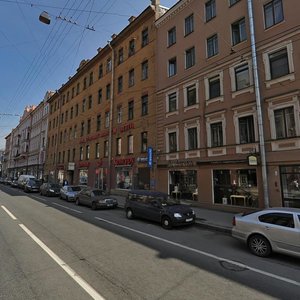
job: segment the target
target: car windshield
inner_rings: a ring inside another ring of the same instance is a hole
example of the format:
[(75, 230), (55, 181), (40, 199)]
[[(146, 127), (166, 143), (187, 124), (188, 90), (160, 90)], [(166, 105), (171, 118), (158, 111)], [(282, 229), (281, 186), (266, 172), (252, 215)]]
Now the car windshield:
[(175, 199), (169, 198), (169, 197), (167, 198), (156, 198), (161, 204), (163, 206), (171, 206), (180, 204), (180, 201)]
[(78, 186), (73, 186), (75, 187), (70, 187), (69, 186), (68, 191), (72, 192), (72, 191), (76, 192), (77, 191), (81, 191), (81, 188)]
[(99, 196), (103, 195), (103, 191), (99, 190), (94, 190), (93, 192), (94, 196)]

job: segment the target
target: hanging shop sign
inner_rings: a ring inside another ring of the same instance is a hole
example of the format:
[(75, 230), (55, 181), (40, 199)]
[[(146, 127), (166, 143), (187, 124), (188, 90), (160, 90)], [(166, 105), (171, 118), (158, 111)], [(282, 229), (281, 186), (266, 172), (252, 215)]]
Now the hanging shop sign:
[(148, 147), (147, 152), (147, 163), (148, 167), (152, 167), (153, 165), (153, 149), (152, 147)]
[(251, 166), (257, 166), (258, 164), (258, 160), (256, 155), (250, 155), (247, 157), (248, 161), (248, 165)]

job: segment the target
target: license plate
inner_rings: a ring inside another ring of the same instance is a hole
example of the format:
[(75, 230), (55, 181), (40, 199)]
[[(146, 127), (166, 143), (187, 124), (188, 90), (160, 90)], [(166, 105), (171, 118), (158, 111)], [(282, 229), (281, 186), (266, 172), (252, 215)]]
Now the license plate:
[(186, 222), (190, 222), (194, 219), (192, 218), (188, 218), (190, 219), (186, 219)]

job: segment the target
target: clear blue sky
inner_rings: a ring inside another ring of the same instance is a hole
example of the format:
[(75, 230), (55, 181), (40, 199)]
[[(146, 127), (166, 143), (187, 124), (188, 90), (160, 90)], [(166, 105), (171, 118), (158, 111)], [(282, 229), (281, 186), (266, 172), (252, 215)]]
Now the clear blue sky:
[[(5, 148), (5, 138), (19, 122), (19, 117), (14, 115), (22, 115), (26, 105), (38, 105), (48, 90), (55, 90), (68, 80), (68, 77), (74, 75), (79, 64), (82, 59), (89, 59), (96, 55), (97, 48), (105, 46), (113, 33), (118, 33), (127, 25), (129, 16), (138, 16), (152, 1), (149, 0), (12, 0), (0, 0), (0, 130), (0, 150)], [(47, 25), (39, 22), (39, 16), (43, 11), (47, 11), (51, 18), (51, 24)], [(178, 0), (160, 0), (162, 6), (172, 7)], [(95, 28), (95, 32), (86, 28)], [(67, 22), (76, 22), (77, 25)], [(62, 21), (64, 17), (67, 21)]]

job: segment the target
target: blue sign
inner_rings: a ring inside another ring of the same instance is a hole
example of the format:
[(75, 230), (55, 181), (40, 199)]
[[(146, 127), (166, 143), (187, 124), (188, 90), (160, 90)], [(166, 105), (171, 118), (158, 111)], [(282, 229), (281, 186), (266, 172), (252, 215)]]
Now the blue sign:
[(147, 161), (148, 167), (152, 167), (153, 165), (153, 149), (152, 147), (148, 147), (147, 152)]

